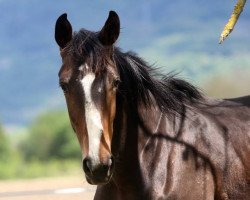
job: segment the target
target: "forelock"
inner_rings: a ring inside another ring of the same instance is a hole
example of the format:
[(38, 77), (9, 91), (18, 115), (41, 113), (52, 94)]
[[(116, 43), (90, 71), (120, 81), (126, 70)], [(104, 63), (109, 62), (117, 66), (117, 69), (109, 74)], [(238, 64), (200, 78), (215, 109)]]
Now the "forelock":
[(98, 33), (89, 31), (84, 29), (82, 29), (78, 32), (74, 32), (72, 40), (67, 47), (67, 52), (71, 55), (76, 66), (78, 67), (85, 63), (86, 64), (90, 67), (92, 72), (97, 73), (102, 71), (105, 70), (105, 66), (107, 65), (108, 59), (104, 46), (102, 45), (98, 39)]

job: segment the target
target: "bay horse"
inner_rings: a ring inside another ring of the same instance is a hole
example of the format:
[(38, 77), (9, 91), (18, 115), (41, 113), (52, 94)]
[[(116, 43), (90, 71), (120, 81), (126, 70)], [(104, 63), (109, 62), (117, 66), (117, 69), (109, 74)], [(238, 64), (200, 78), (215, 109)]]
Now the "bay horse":
[(79, 141), (81, 147), (83, 158), (82, 166), (87, 180), (90, 184), (98, 185), (94, 199), (99, 200), (221, 200), (250, 200), (250, 96), (233, 99), (220, 100), (208, 98), (198, 89), (189, 83), (170, 74), (162, 75), (155, 69), (135, 54), (130, 52), (125, 53), (114, 45), (120, 33), (120, 21), (116, 12), (111, 11), (102, 29), (96, 33), (83, 29), (78, 32), (72, 32), (72, 27), (65, 14), (61, 15), (57, 20), (55, 28), (55, 39), (60, 48), (62, 64), (59, 74), (59, 83), (65, 95), (70, 121)]

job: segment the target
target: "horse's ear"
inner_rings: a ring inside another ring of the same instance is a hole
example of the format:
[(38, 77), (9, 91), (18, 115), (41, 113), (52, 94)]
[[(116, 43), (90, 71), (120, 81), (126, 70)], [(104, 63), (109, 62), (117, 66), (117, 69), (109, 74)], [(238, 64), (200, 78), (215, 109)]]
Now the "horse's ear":
[(99, 39), (103, 45), (108, 46), (109, 46), (113, 45), (118, 38), (120, 31), (120, 22), (119, 17), (116, 12), (110, 10), (108, 18), (105, 23), (105, 24), (99, 33)]
[(70, 23), (67, 19), (67, 15), (68, 14), (64, 13), (57, 19), (55, 27), (55, 39), (57, 43), (60, 47), (62, 49), (66, 46), (69, 41), (71, 41), (72, 37), (72, 27)]

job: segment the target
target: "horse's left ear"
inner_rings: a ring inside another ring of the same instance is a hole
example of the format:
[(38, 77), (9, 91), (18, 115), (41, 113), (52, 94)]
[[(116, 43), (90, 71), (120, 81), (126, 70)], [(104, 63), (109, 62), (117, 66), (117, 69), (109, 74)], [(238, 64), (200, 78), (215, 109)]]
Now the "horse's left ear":
[(67, 15), (68, 14), (64, 13), (57, 19), (55, 27), (55, 39), (57, 43), (60, 47), (62, 50), (67, 44), (67, 43), (71, 41), (72, 37), (72, 27), (70, 23), (67, 19)]
[(120, 31), (120, 22), (119, 17), (116, 12), (110, 10), (108, 18), (105, 23), (105, 24), (102, 29), (99, 33), (99, 36), (98, 36), (101, 43), (106, 46), (110, 46), (114, 44), (117, 39), (118, 39)]

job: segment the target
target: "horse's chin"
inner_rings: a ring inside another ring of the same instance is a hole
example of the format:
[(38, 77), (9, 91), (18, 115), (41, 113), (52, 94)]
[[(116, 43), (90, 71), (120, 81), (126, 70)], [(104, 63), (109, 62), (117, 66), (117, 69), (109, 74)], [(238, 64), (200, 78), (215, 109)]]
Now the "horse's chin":
[(100, 179), (92, 177), (91, 178), (85, 175), (87, 182), (92, 185), (104, 185), (110, 182), (111, 178), (111, 176), (107, 177), (103, 178), (105, 179)]

